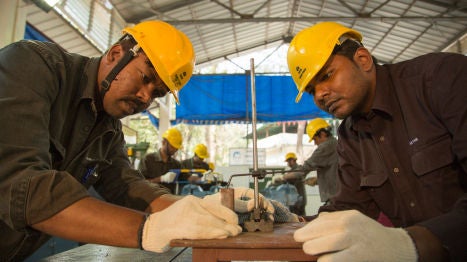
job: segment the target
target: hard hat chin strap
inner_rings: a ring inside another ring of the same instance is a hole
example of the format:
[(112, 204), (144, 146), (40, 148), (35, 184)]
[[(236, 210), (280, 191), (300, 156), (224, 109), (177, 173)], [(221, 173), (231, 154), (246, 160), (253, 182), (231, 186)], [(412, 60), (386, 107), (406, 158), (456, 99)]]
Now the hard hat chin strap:
[(134, 57), (136, 57), (138, 52), (140, 48), (139, 45), (135, 45), (134, 47), (129, 50), (128, 51), (113, 68), (109, 73), (105, 79), (101, 82), (101, 98), (104, 99), (104, 96), (109, 89), (112, 81), (114, 80), (117, 75)]

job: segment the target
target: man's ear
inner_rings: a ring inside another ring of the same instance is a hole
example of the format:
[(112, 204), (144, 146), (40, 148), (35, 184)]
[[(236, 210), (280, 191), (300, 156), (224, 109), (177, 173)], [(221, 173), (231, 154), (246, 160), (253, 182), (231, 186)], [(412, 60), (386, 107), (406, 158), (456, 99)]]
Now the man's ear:
[(365, 48), (363, 47), (359, 47), (356, 51), (354, 55), (354, 61), (358, 64), (361, 69), (368, 72), (369, 71), (373, 68), (373, 59), (370, 52)]
[(112, 64), (110, 63), (114, 63), (116, 61), (120, 60), (120, 59), (123, 55), (123, 50), (121, 45), (117, 44), (115, 44), (109, 49), (105, 56), (106, 62)]

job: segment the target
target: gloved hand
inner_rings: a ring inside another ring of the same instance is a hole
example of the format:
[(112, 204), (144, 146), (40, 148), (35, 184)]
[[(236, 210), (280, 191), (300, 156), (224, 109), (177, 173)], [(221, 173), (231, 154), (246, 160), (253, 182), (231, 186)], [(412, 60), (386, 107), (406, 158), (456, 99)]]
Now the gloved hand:
[(305, 253), (313, 255), (320, 255), (317, 262), (330, 261), (417, 261), (417, 254), (415, 246), (411, 238), (405, 230), (400, 228), (393, 228), (385, 227), (376, 221), (355, 210), (342, 211), (329, 213), (323, 212), (315, 219), (302, 228), (294, 232), (294, 239), (298, 242), (304, 242), (303, 249)]
[(160, 177), (161, 181), (161, 182), (166, 183), (172, 183), (177, 175), (176, 173), (172, 172), (168, 172)]
[(218, 203), (209, 203), (192, 195), (188, 195), (162, 211), (151, 214), (147, 219), (143, 227), (142, 240), (142, 246), (144, 250), (156, 252), (167, 252), (170, 248), (170, 241), (174, 239), (222, 239), (231, 236), (235, 236), (242, 232), (242, 228), (238, 224), (238, 217), (234, 212)]
[[(254, 190), (250, 188), (242, 187), (234, 188), (234, 208), (236, 212), (240, 213), (244, 213), (251, 212), (254, 208)], [(269, 214), (269, 218), (273, 221), (274, 207), (270, 201), (261, 194), (259, 194), (259, 201), (258, 205), (266, 210)], [(221, 203), (220, 197), (220, 193), (215, 193), (217, 194), (208, 195), (203, 198), (207, 201), (214, 203)]]
[(305, 185), (306, 184), (310, 186), (316, 186), (318, 184), (317, 177), (309, 177), (311, 178), (307, 178), (305, 181)]
[(272, 177), (271, 182), (274, 185), (279, 185), (283, 183), (284, 183), (284, 176), (281, 174), (277, 174)]

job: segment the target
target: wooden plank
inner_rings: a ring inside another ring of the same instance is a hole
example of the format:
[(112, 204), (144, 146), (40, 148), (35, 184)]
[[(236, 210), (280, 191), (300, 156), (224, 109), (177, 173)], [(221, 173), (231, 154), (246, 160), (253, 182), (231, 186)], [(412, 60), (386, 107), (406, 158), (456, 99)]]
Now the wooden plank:
[(195, 262), (210, 262), (240, 260), (272, 260), (312, 261), (316, 261), (318, 257), (305, 254), (302, 249), (302, 243), (296, 242), (293, 238), (293, 232), (303, 226), (307, 223), (285, 223), (283, 224), (275, 224), (273, 232), (242, 232), (239, 236), (222, 239), (196, 240), (187, 240), (179, 239), (171, 241), (171, 246), (178, 247), (192, 247), (192, 260)]
[(282, 224), (275, 224), (273, 232), (243, 232), (237, 236), (224, 239), (191, 240), (183, 239), (172, 240), (170, 245), (174, 247), (191, 247), (214, 248), (243, 248), (247, 249), (266, 248), (301, 248), (302, 243), (296, 242), (293, 238), (293, 232), (306, 224), (304, 223), (284, 223)]

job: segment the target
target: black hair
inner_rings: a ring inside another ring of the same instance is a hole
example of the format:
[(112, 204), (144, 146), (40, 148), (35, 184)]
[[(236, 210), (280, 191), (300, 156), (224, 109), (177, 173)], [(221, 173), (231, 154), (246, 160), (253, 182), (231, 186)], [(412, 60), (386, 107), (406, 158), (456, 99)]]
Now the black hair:
[[(359, 47), (364, 47), (362, 43), (358, 41), (351, 38), (350, 38), (346, 40), (341, 44), (335, 46), (332, 52), (333, 56), (337, 54), (346, 57), (352, 61), (355, 53)], [(372, 54), (373, 63), (377, 65), (378, 61)]]
[(320, 135), (321, 132), (324, 132), (325, 133), (327, 137), (331, 137), (332, 135), (331, 131), (331, 127), (325, 127), (327, 128), (322, 128), (316, 131), (315, 135), (313, 136), (317, 136)]
[(130, 35), (128, 34), (126, 34), (120, 38), (117, 42), (117, 44), (120, 44), (125, 52), (129, 50), (134, 47), (137, 43), (134, 38)]
[(353, 39), (350, 38), (346, 40), (341, 44), (335, 46), (332, 52), (333, 55), (337, 54), (340, 55), (344, 56), (350, 59), (351, 60), (353, 60), (353, 57), (356, 51), (359, 47), (363, 47), (363, 44)]

